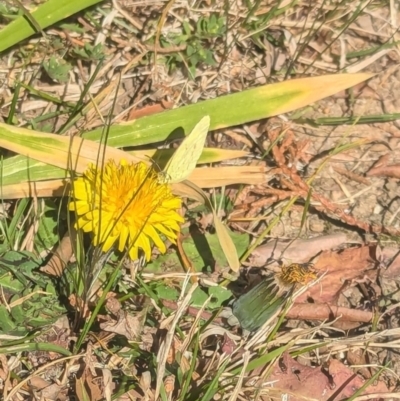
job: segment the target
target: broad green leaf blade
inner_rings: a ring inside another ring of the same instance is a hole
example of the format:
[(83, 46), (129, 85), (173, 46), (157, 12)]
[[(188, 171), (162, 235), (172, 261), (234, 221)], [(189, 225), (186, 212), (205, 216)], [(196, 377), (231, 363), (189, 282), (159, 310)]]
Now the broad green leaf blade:
[[(188, 134), (194, 125), (205, 115), (209, 115), (211, 120), (210, 130), (218, 129), (250, 122), (295, 110), (337, 93), (372, 77), (373, 74), (360, 73), (358, 74), (343, 74), (297, 79), (263, 86), (237, 93), (224, 96), (156, 114), (143, 117), (131, 122), (110, 127), (108, 138), (108, 145), (115, 147), (136, 146), (168, 140)], [(83, 137), (95, 141), (99, 141), (102, 135), (103, 129), (97, 129), (83, 135)]]
[[(292, 110), (296, 107), (300, 107), (349, 87), (371, 77), (371, 74), (345, 74), (294, 80), (276, 84), (268, 85), (231, 95), (206, 101), (142, 118), (128, 124), (110, 127), (110, 135), (107, 144), (118, 147), (147, 144), (153, 142), (164, 141), (174, 129), (180, 126), (186, 131), (190, 128), (207, 112), (211, 117), (212, 129), (247, 122)], [(4, 180), (8, 178), (7, 185), (14, 184), (26, 181), (26, 177), (31, 180), (37, 179), (34, 175), (39, 174), (39, 179), (61, 178), (66, 176), (59, 170), (55, 169), (53, 171), (46, 169), (46, 175), (40, 177), (40, 170), (45, 168), (30, 160), (19, 156), (17, 166), (29, 166), (29, 170), (25, 174), (22, 170), (14, 171), (14, 177), (9, 172), (9, 167), (14, 164), (14, 157), (3, 161), (3, 175)], [(101, 140), (103, 130), (99, 129), (83, 135), (86, 139)], [(249, 176), (235, 181), (230, 178), (230, 183), (246, 183)], [(49, 164), (49, 154), (42, 154), (41, 160)], [(8, 196), (13, 197), (15, 188), (7, 188)], [(0, 128), (0, 136), (2, 133), (2, 129), (11, 130), (10, 126), (3, 124)], [(25, 188), (22, 193), (32, 193), (30, 188)], [(199, 183), (196, 176), (196, 184), (201, 186), (205, 183)], [(48, 186), (43, 185), (43, 190), (49, 190)], [(13, 141), (13, 135), (8, 137), (9, 141)], [(65, 165), (54, 164), (65, 169)], [(221, 185), (230, 185), (225, 183), (221, 180)], [(253, 177), (254, 184), (258, 177)], [(198, 174), (197, 168), (194, 173)], [(13, 148), (18, 153), (17, 148)]]
[(37, 161), (26, 157), (22, 155), (18, 155), (16, 156), (2, 160), (0, 172), (0, 186), (3, 188), (14, 184), (18, 185), (23, 182), (32, 181), (50, 180), (58, 178), (67, 178), (69, 175), (67, 170)]
[[(34, 19), (41, 29), (45, 28), (74, 14), (84, 9), (103, 1), (104, 0), (48, 0), (30, 12), (30, 16)], [(29, 19), (22, 15), (0, 30), (0, 52), (5, 50), (36, 33), (36, 28), (30, 24)]]

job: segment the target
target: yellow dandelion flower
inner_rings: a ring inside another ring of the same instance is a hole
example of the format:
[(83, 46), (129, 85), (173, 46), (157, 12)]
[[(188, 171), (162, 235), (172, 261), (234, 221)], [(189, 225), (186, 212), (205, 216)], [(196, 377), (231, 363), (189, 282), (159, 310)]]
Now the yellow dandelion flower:
[(160, 183), (159, 177), (156, 171), (142, 162), (135, 164), (130, 164), (123, 160), (119, 165), (110, 159), (105, 165), (102, 171), (92, 164), (82, 176), (73, 181), (71, 193), (74, 198), (69, 205), (69, 209), (76, 212), (77, 218), (76, 227), (84, 231), (93, 233), (93, 245), (100, 246), (105, 253), (116, 243), (119, 251), (129, 250), (129, 257), (134, 260), (138, 258), (138, 249), (141, 248), (144, 252), (146, 259), (150, 261), (152, 245), (155, 245), (162, 253), (166, 253), (166, 247), (161, 234), (175, 244), (180, 229), (180, 225), (184, 220), (177, 212), (181, 205), (181, 199), (173, 195), (169, 185)]

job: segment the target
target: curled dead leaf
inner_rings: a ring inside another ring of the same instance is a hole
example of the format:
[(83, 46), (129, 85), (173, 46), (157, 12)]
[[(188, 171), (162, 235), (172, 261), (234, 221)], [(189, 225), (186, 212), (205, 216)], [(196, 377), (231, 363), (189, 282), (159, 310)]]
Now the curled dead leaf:
[(133, 316), (121, 310), (118, 314), (118, 321), (110, 318), (107, 322), (100, 323), (100, 328), (105, 331), (119, 334), (125, 336), (129, 340), (133, 340), (137, 339), (140, 333), (141, 329), (141, 318), (139, 317)]
[(354, 280), (367, 278), (373, 282), (376, 282), (377, 271), (374, 267), (377, 262), (370, 256), (376, 253), (368, 246), (356, 247), (346, 249), (341, 252), (334, 252), (328, 251), (322, 253), (314, 265), (314, 269), (324, 275), (320, 281), (315, 286), (311, 287), (296, 300), (303, 303), (307, 298), (311, 298), (317, 303), (335, 304), (338, 297), (343, 288)]
[[(285, 394), (289, 395), (291, 401), (304, 401), (304, 399), (310, 399), (322, 401), (346, 399), (351, 396), (365, 383), (364, 379), (347, 366), (334, 358), (330, 358), (329, 366), (327, 371), (320, 366), (316, 367), (307, 366), (300, 363), (285, 352), (275, 366), (273, 372), (268, 379), (269, 382), (274, 381), (274, 387), (268, 390), (271, 397), (273, 394), (280, 395)], [(371, 384), (364, 390), (363, 395), (381, 393), (387, 393), (388, 389), (382, 381), (378, 381), (375, 385)], [(371, 400), (378, 400), (378, 398), (371, 398)]]

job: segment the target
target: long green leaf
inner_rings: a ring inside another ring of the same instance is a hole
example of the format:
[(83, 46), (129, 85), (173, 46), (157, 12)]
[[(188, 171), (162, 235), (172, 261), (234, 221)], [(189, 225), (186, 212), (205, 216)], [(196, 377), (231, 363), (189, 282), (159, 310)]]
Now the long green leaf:
[[(210, 100), (149, 116), (143, 117), (127, 124), (123, 124), (110, 127), (107, 145), (114, 147), (137, 146), (157, 142), (164, 141), (171, 136), (171, 132), (175, 131), (174, 134), (185, 133), (203, 116), (207, 114), (211, 116), (211, 129), (215, 129), (249, 122), (289, 111), (304, 106), (356, 84), (371, 77), (371, 74), (344, 74), (293, 80), (260, 87)], [(39, 179), (65, 178), (65, 174), (55, 167), (45, 168), (41, 164), (22, 156), (16, 156), (3, 161), (2, 169), (3, 185), (15, 184), (26, 181), (27, 176), (32, 181)], [(102, 134), (102, 128), (82, 135), (83, 137), (97, 142), (101, 140)], [(7, 127), (3, 124), (4, 133), (19, 131), (17, 127)], [(42, 161), (49, 162), (49, 158), (57, 159), (58, 155), (54, 152)], [(17, 136), (11, 134), (7, 139), (17, 141)], [(4, 143), (1, 145), (7, 148), (11, 148)], [(24, 168), (29, 171), (23, 172)], [(14, 147), (13, 151), (18, 151)]]
[[(210, 130), (219, 129), (255, 121), (291, 111), (303, 107), (348, 88), (372, 77), (372, 74), (359, 73), (361, 74), (343, 74), (297, 79), (263, 86), (224, 96), (156, 114), (143, 117), (131, 122), (110, 127), (106, 143), (111, 147), (138, 146), (163, 141), (188, 134), (193, 126), (205, 115), (209, 115), (211, 121)], [(83, 134), (84, 138), (98, 141), (102, 136), (103, 129), (96, 130)]]
[[(72, 15), (82, 10), (100, 2), (104, 0), (50, 0), (40, 5), (29, 13), (35, 22), (43, 29)], [(0, 31), (0, 52), (5, 50), (36, 33), (37, 28), (30, 23), (29, 19), (24, 15), (22, 15), (10, 23)]]
[(44, 351), (49, 352), (53, 352), (58, 353), (62, 355), (70, 356), (73, 354), (68, 350), (55, 344), (47, 343), (25, 343), (25, 344), (9, 346), (4, 346), (0, 347), (0, 354), (7, 354), (25, 352)]

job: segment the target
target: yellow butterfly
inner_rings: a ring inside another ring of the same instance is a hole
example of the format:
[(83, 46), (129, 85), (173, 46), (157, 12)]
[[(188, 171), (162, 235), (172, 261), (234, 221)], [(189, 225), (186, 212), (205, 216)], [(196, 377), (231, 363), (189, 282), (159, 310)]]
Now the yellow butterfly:
[(204, 148), (206, 138), (210, 125), (210, 116), (205, 116), (198, 122), (189, 135), (188, 134), (169, 160), (161, 174), (164, 177), (160, 178), (163, 182), (176, 183), (183, 181), (193, 172)]

